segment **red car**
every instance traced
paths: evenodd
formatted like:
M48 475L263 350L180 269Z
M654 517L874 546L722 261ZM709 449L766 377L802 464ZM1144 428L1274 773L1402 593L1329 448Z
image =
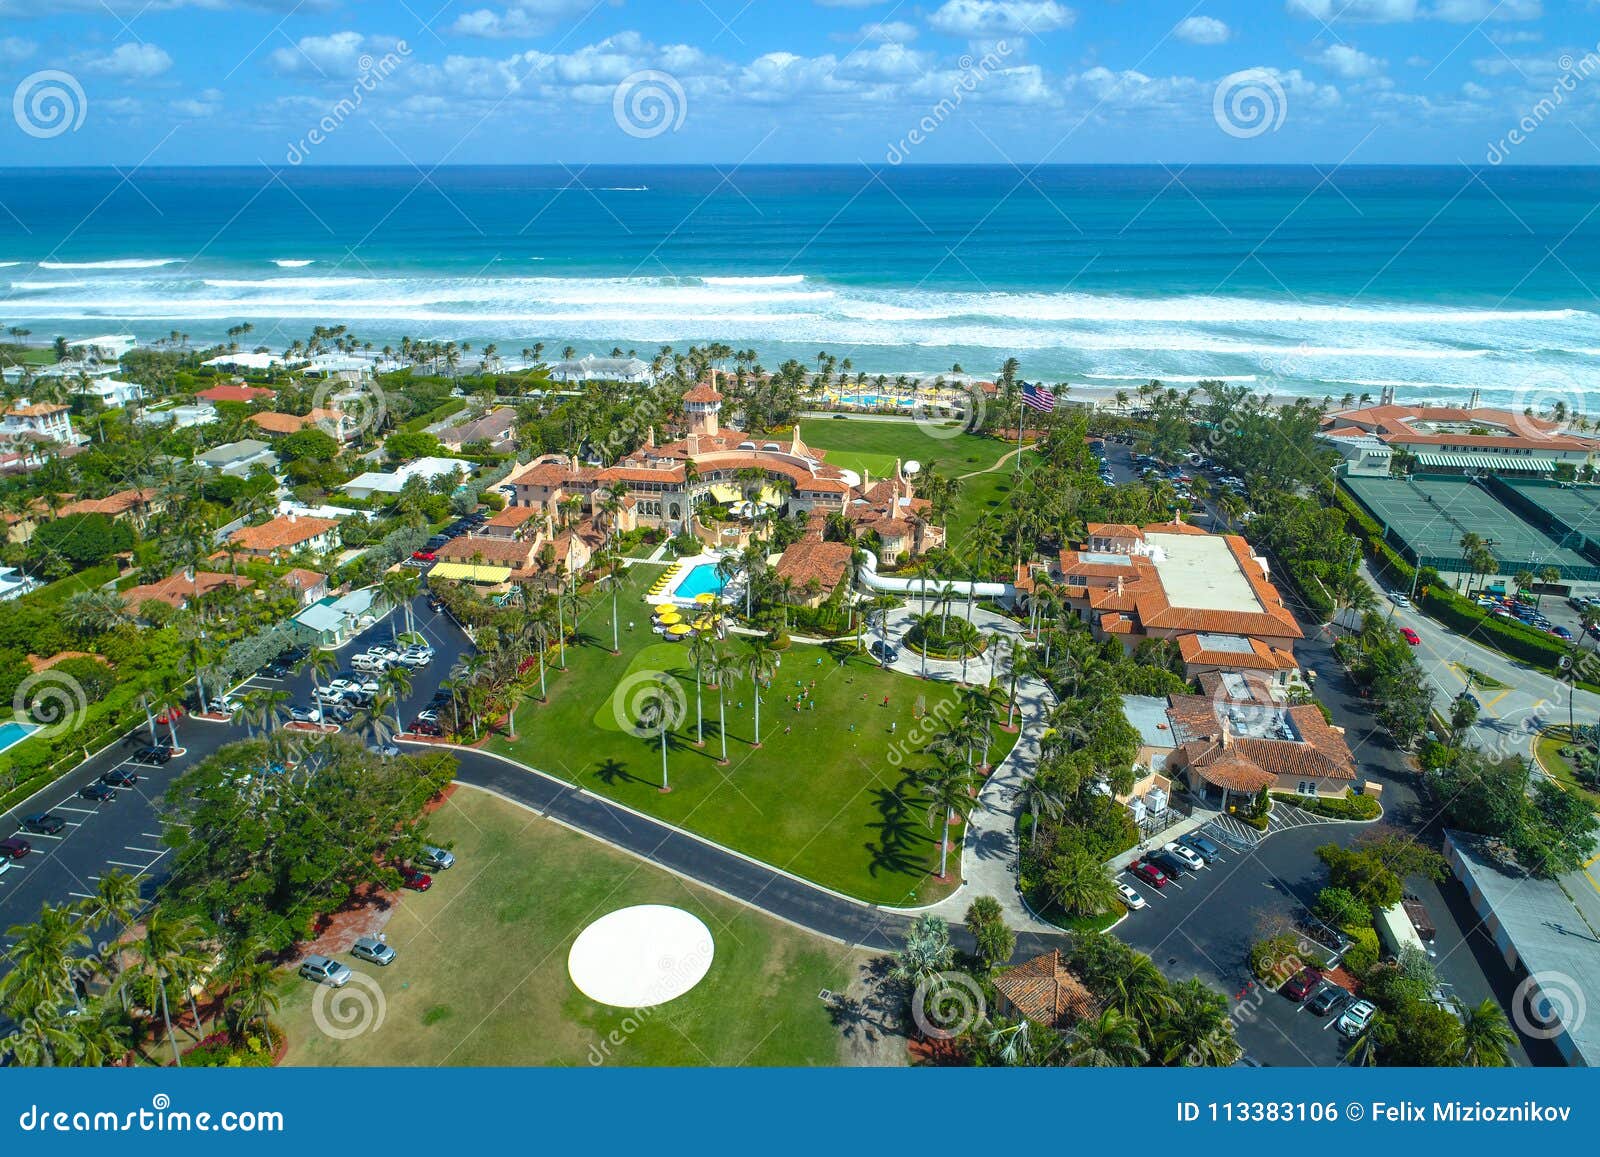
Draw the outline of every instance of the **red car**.
M420 892L427 891L431 886L433 881L430 875L413 868L403 868L401 872L402 878L402 886L407 889Z
M418 561L431 562L436 561L437 557L435 551L425 550L419 550L413 552L412 559Z
M1417 633L1412 629L1408 627L1400 627L1400 633L1409 645L1414 646L1420 645L1421 640Z
M174 704L162 710L155 719L158 724L168 724L184 717L185 713L184 708L178 704Z
M1157 866L1151 863L1140 861L1130 865L1128 870L1137 878L1143 882L1157 888L1163 888L1168 881L1168 876Z
M0 859L15 860L25 857L31 850L30 842L20 837L10 837L0 841Z
M1321 973L1317 968L1308 967L1303 969L1288 980L1281 990L1283 994L1296 1003L1304 1001L1320 984L1323 978Z

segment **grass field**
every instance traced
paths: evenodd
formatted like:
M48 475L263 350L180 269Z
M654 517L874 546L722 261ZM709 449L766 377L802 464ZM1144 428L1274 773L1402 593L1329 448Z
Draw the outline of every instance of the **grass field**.
M916 460L925 467L936 466L943 475L958 475L989 468L1012 447L992 438L961 434L947 438L933 437L913 421L892 421L809 419L802 424L802 440L809 446L827 451L827 462L859 472L865 469L875 478L891 475L897 458L903 461Z
M1537 761L1562 787L1586 800L1593 810L1600 811L1600 794L1583 787L1577 780L1570 762L1561 753L1561 747L1570 745L1566 726L1562 726L1542 731L1538 736L1535 750Z
M696 747L696 693L686 645L660 642L646 627L648 613L636 594L649 575L630 576L621 601L623 621L633 617L636 630L622 632L622 656L610 656L609 600L593 605L582 625L591 645L567 648L568 670L549 681L550 703L528 700L517 711L517 740L494 737L491 748L817 883L871 902L903 906L932 903L958 886L959 848L951 851L951 880L938 881L939 841L907 772L931 761L921 750L933 728L916 729L918 699L928 712L957 695L954 688L890 672L848 652L798 644L785 652L770 688L762 692L761 747L755 749L753 685L744 679L725 689L729 765L721 766L717 692L701 690L706 746ZM660 740L623 729L636 722L637 692L648 672L662 672L681 689L685 720L668 735L669 793L663 795ZM991 760L998 763L1016 739L996 726ZM796 711L796 679L809 695ZM744 645L737 637L725 643L736 651Z
M433 834L452 843L459 861L424 894L406 893L385 930L399 957L385 969L342 955L341 960L378 983L375 996L358 980L343 992L381 1005L383 1016L376 1029L337 1040L318 1029L313 1004L340 998L289 973L281 980L279 1021L289 1034L288 1065L830 1065L844 1062L841 1037L818 991L847 991L868 957L753 912L479 790L460 787L432 819ZM716 941L712 968L692 991L651 1010L628 1011L599 1004L579 993L567 974L567 954L579 931L607 912L640 903L661 903L687 910L704 921Z

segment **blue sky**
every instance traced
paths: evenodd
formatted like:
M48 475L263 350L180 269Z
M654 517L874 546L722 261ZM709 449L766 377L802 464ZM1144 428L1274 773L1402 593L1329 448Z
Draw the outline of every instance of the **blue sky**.
M866 0L30 0L0 0L0 69L13 96L13 122L0 121L8 164L382 163L389 164L588 162L1209 162L1482 163L1497 153L1517 163L1600 163L1600 5L1588 0L960 0L916 4Z

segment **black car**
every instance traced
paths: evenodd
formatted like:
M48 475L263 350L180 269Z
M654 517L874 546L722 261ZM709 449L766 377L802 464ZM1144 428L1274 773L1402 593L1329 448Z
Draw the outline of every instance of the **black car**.
M895 661L898 653L896 648L882 641L875 640L870 643L868 649L870 654L884 663L891 663Z
M143 746L134 757L138 762L164 766L172 759L172 751L169 745L157 744Z
M1306 1007L1318 1016L1326 1016L1342 1008L1350 996L1349 992L1340 986L1332 984L1325 984L1306 1001Z
M110 787L134 787L139 781L139 776L135 773L124 768L118 768L104 773L100 778L100 782Z
M1146 861L1153 863L1157 866L1172 880L1181 879L1186 872L1190 870L1188 866L1172 854L1163 849L1149 853L1144 857Z
M426 540L423 550L434 551L447 544L451 540L449 536L444 534L435 534Z
M435 597L430 596L427 604L430 611L436 614L444 610L444 603Z
M286 665L280 662L275 662L262 667L258 672L259 677L270 679L283 679L291 675L291 669Z
M116 793L114 789L98 781L95 781L80 788L77 794L80 798L95 802L105 802L116 799Z
M24 817L21 821L22 828L31 833L53 835L62 831L66 825L65 821L58 816L48 813L36 813Z

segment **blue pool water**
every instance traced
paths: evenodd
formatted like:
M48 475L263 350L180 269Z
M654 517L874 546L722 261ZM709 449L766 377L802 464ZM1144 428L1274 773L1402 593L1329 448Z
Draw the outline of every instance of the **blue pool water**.
M724 586L724 582L718 574L714 564L699 564L693 568L679 584L674 593L674 598L685 599L692 599L703 593L720 594Z
M39 728L35 725L18 723L14 721L7 721L0 724L0 751L3 751L19 743Z

